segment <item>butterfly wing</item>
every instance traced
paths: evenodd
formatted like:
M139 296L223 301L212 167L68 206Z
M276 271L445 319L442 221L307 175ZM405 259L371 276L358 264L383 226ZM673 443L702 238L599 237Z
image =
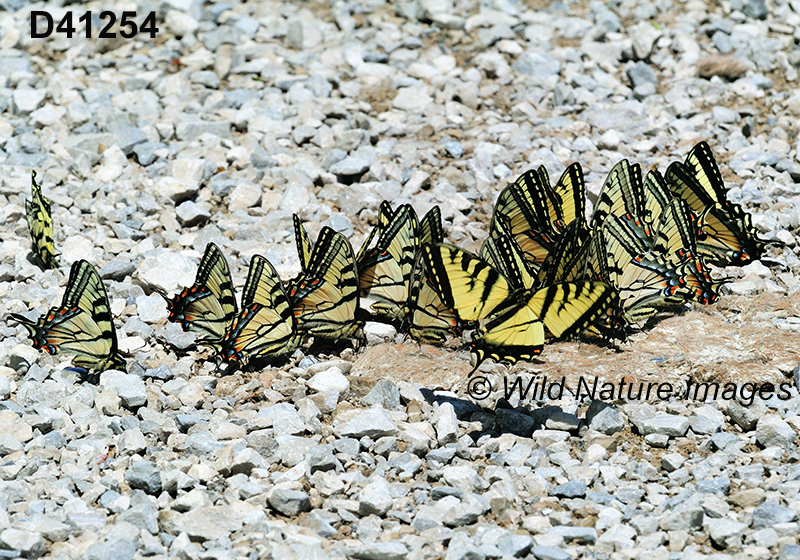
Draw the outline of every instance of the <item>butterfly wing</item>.
M587 255L589 248L588 240L590 233L585 220L574 220L566 226L554 248L547 256L539 272L539 285L546 286L562 282L582 279L585 271Z
M209 243L199 266L194 284L175 297L167 300L170 321L181 323L183 329L202 335L201 342L218 350L227 330L231 328L238 314L233 284L227 262L220 249L214 243Z
M517 243L504 219L500 218L496 222L489 235L482 246L480 253L480 257L497 270L510 282L512 290L531 289L537 282L537 276Z
M89 262L81 260L72 265L65 294L60 307L52 309L35 323L17 314L11 316L25 326L32 338L34 347L42 349L51 354L66 353L75 355L73 364L88 370L101 371L113 368L124 367L126 361L118 354L118 343L108 300L104 286L95 268Z
M641 217L643 220L652 226L656 224L663 210L672 201L673 197L662 175L656 168L647 173L643 183L644 195L644 208Z
M580 164L576 162L567 167L553 189L558 201L561 216L560 221L556 224L559 231L563 232L572 222L577 221L582 222L585 227L586 217L586 189L584 176Z
M697 194L702 198L707 205L718 203L724 204L727 201L726 190L721 172L714 156L707 142L701 141L692 148L685 161L685 166L691 171L698 183L700 188Z
M419 233L418 237L420 247L426 243L431 244L444 242L444 233L442 225L441 211L439 206L435 205L425 215L420 222Z
M486 358L491 358L497 361L506 361L514 364L519 360L530 360L534 356L541 353L545 342L544 325L533 308L525 302L508 302L499 308L492 315L476 333L471 344L471 350L476 362L470 376Z
M713 189L709 190L704 189L689 167L683 163L679 162L674 162L669 165L665 176L665 180L669 189L675 197L685 200L689 205L693 213L700 215L708 208L718 203L716 194Z
M32 171L31 181L32 185L32 198L26 201L26 217L32 240L32 246L35 253L46 268L58 268L55 252L53 237L53 225L51 211L51 202L41 193L41 187L35 182L36 172Z
M376 314L386 316L393 319L399 319L404 316L409 295L409 290L414 262L418 249L417 233L419 226L415 212L410 205L405 204L399 208L380 237L375 248L367 250L362 261L358 261L360 296L376 300L371 307Z
M460 327L458 318L454 311L443 303L438 293L432 284L428 281L422 256L420 254L415 261L410 289L408 307L406 314L407 328L410 335L418 341L433 344L443 344L449 336L460 334Z
M296 213L292 215L295 235L295 241L302 271L307 269L309 264L312 247L308 235L308 234Z
M291 303L284 289L279 276L270 262L260 255L255 255L251 260L249 271L242 298L242 309L233 326L228 332L222 344L222 356L228 361L246 362L251 359L283 355L290 353L299 346L300 340L297 328L297 321L293 313Z
M294 314L298 321L299 330L310 335L332 339L352 337L361 325L355 318L359 303L358 276L352 247L346 237L326 226L320 233L312 252L308 269L290 293Z
M603 185L595 207L592 219L592 227L597 228L601 227L608 215L617 215L630 214L636 216L641 216L645 205L641 174L641 167L637 164L630 164L628 160L624 159L615 164L609 173Z
M515 182L508 185L500 194L494 209L490 232L498 227L497 223L500 219L505 221L524 254L538 268L552 247L556 233L552 227L551 216L557 216L556 210L551 211L554 197L550 191L549 184L545 186L542 175L535 171L528 171L519 177Z
M423 245L422 255L428 279L435 288L445 306L454 310L461 321L466 322L483 320L510 297L511 287L508 281L503 275L480 258L451 244Z
M585 282L563 283L548 286L539 290L532 294L527 304L540 319L549 332L557 338L568 338L578 334L598 321L615 302L615 294L613 288L606 283L583 281Z
M361 262L364 258L367 252L371 247L374 240L379 239L394 217L394 213L389 202L384 200L379 207L377 224L375 228L372 229L360 248L356 256L356 263Z

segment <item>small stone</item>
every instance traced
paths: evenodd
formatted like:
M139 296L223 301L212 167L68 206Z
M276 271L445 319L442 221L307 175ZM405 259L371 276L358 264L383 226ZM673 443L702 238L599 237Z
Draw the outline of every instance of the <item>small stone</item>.
M359 514L363 516L374 514L380 516L385 515L391 508L394 502L389 485L384 478L377 477L362 489L359 500Z
M368 158L354 155L351 155L330 166L330 172L341 177L358 177L365 173L373 163Z
M324 393L330 391L334 391L341 394L347 392L350 387L350 382L339 367L333 366L314 375L307 383L308 387L318 393Z
M443 145L448 154L453 158L457 159L461 158L464 152L462 144L460 142L451 140L444 143Z
M754 529L761 529L775 526L777 524L794 522L798 516L792 509L782 506L776 501L770 500L762 503L754 509L752 516L752 525Z
M206 210L202 208L192 201L185 201L175 208L175 213L178 220L183 227L192 227L198 225L207 221L211 218L211 214Z
M261 199L262 193L260 188L251 184L243 183L235 187L232 192L228 195L228 208L230 212L250 208L257 205Z
M657 448L666 448L669 442L669 436L661 434L649 434L644 437L646 443L652 447Z
M154 462L140 460L133 463L127 470L125 474L125 481L133 488L142 490L149 494L156 495L161 492L162 486L161 471Z
M361 413L343 426L335 430L343 437L351 437L359 439L365 436L369 437L374 440L380 437L397 435L398 431L397 427L392 420L389 412L383 409L377 408L372 408Z
M599 400L593 400L586 412L586 420L589 424L589 427L594 430L605 434L610 435L620 431L625 428L626 424L625 419L618 409Z
M648 84L658 84L658 77L656 73L650 65L642 61L638 61L627 68L626 73L633 87L635 88L641 85Z
M166 319L169 314L163 298L157 294L152 294L149 296L138 296L136 299L137 312L140 319L147 323L155 323L162 319Z
M485 556L464 532L459 531L454 533L447 547L447 551L443 560L484 560Z
M211 506L197 508L182 514L176 525L177 532L185 532L191 540L200 542L211 541L228 538L232 532L238 531L243 527L241 517L231 506Z
M309 466L310 473L312 474L317 471L328 471L336 468L337 462L333 454L333 447L329 444L319 445L310 448L306 454L306 460Z
M568 542L576 542L586 544L592 544L598 539L597 530L593 527L583 527L561 526L556 526L549 530L548 533L558 535Z
M573 556L561 548L554 546L540 546L532 546L530 553L538 560L572 560Z
M761 417L757 422L756 433L756 440L761 446L766 447L777 446L786 449L792 448L796 437L796 433L788 423L778 416L773 414L769 414Z
M167 10L164 22L167 29L173 33L178 39L188 35L192 35L198 28L199 24L197 20L186 13L182 11L171 9Z
M437 439L440 445L444 445L457 441L459 432L458 426L458 422L455 410L452 404L446 402L439 405L431 418L431 422L434 426L437 435Z
M8 550L17 550L24 558L37 558L43 555L46 550L45 542L41 533L22 530L11 528L7 528L0 533L0 543L2 547Z
M513 410L500 408L495 411L496 417L496 429L523 437L530 437L534 429L536 422L531 416L519 413Z
M21 115L27 115L42 106L47 93L47 89L35 89L24 87L14 88L12 97L16 114Z
M359 547L349 549L347 552L347 557L357 560L405 560L409 551L407 546L401 542L377 542L370 544L366 544Z
M384 343L390 343L394 341L397 331L394 326L387 324L375 322L367 322L364 327L364 334L367 340L368 345L372 346Z
M677 453L670 453L665 455L661 459L661 466L668 472L672 472L682 467L686 459L681 455Z
M133 374L123 374L116 371L111 374L104 374L101 378L101 384L107 389L114 391L119 397L122 405L131 410L133 410L143 405L147 402L147 392L142 378Z
M754 401L750 406L745 406L736 400L731 400L727 402L727 412L733 423L738 425L746 432L755 429L758 421L762 416L766 415L767 409L763 402L759 400Z
M300 491L280 488L277 488L269 495L268 502L271 507L280 513L288 517L293 517L311 510L311 506L309 496L305 493Z
M574 498L585 497L587 490L587 483L583 480L575 480L556 486L550 494L558 498Z
M379 405L383 408L389 410L395 410L401 408L400 394L400 390L395 383L387 379L379 379L369 393L361 399L361 404L365 406L370 406Z
M642 430L644 434L655 433L672 437L679 437L685 435L689 427L689 420L683 416L667 414L663 414L655 417L643 420L641 423Z
M140 428L136 428L128 429L120 436L119 445L121 452L125 454L135 454L143 452L147 446L147 441Z
M698 75L703 78L709 79L714 76L718 76L730 80L734 80L745 75L750 68L749 64L743 60L737 57L725 55L711 55L700 59L697 63Z
M424 87L406 87L399 90L392 103L395 108L412 113L421 113L434 101Z

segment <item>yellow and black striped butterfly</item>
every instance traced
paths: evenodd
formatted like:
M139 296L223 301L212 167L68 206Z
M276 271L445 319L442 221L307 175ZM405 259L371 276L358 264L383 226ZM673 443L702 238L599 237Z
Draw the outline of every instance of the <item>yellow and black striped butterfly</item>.
M725 280L718 281L713 279L710 272L703 259L698 252L695 225L696 219L686 202L682 199L674 198L664 209L655 225L653 251L664 256L668 262L686 270L684 278L693 291L695 300L703 304L715 303L719 296L718 288Z
M585 220L574 220L566 227L561 236L545 260L539 272L539 285L547 285L582 280L585 276L590 233Z
M236 362L244 364L253 359L281 356L292 352L299 346L301 339L297 327L297 321L293 313L292 306L276 271L270 262L262 256L254 255L251 260L248 276L243 290L241 311L221 344L221 355L227 362Z
M563 283L539 289L514 290L512 285L503 274L478 257L448 243L423 246L423 256L428 273L446 306L455 310L461 321L481 323L471 345L476 361L475 370L486 357L513 362L519 359L528 359L541 352L545 339L545 327L556 337L566 337L579 333L598 319L613 302L613 292L609 285L597 282Z
M631 164L626 158L614 165L603 184L592 216L591 225L593 229L599 229L609 214L619 216L627 214L638 217L644 214L645 203L642 182L641 168L639 164Z
M102 280L94 267L86 261L80 260L72 265L65 293L60 306L51 308L48 313L34 322L21 315L11 314L14 319L24 326L29 333L35 348L42 349L49 354L74 354L72 364L88 371L100 372L110 369L120 369L125 367L126 362L119 353L117 339L107 295Z
M644 206L640 218L652 227L656 225L663 210L673 200L673 196L660 172L656 169L652 169L647 174L643 182Z
M365 254L371 247L374 240L379 239L394 217L394 213L389 202L384 199L379 208L377 222L376 226L372 229L360 248L356 256L356 263L361 262L364 258Z
M230 271L224 253L213 243L209 243L199 266L193 285L171 299L159 291L166 301L169 315L167 320L180 323L184 330L195 332L201 335L200 343L209 346L219 352L227 331L232 327L238 312Z
M529 360L535 355L541 353L545 340L543 326L557 339L565 339L576 335L593 326L606 315L606 311L617 301L611 287L602 282L579 281L551 285L543 288L523 292L524 298L519 301L510 301L494 310L481 330L473 340L473 352L476 356L475 370L485 358L490 357L497 361L508 361L513 363L520 359Z
M698 216L697 227L698 252L708 261L719 266L733 265L743 265L758 259L762 256L767 245L780 243L761 239L753 226L751 215L743 209L741 205L728 201L723 178L715 159L707 143L701 141L689 152L685 163L673 162L667 169L666 182L674 195L687 201L693 213Z
M311 253L308 266L289 293L299 330L305 334L328 339L338 339L352 337L362 325L356 316L359 305L359 284L357 270L352 247L346 237L326 226L321 231Z
M370 308L375 314L393 319L403 319L407 311L407 306L414 263L419 246L418 235L419 225L416 213L410 205L404 203L394 212L388 225L381 227L382 231L375 247L367 249L357 263L359 278L360 297L374 300Z
M545 186L551 189L555 197L557 208L554 221L551 214L552 227L562 234L570 224L576 220L586 225L586 190L585 181L582 169L579 163L575 162L567 167L554 187L549 187L549 182L545 182ZM543 178L547 177L544 167L540 167L540 173Z
M538 284L536 272L525 257L504 218L500 215L494 223L489 235L482 245L479 256L496 270L500 272L508 281L513 290L533 289Z
M301 269L298 275L288 281L285 288L288 294L296 285L296 284L306 271L308 267L312 249L308 234L297 214L292 214L295 237L295 242Z
M421 246L443 242L444 236L441 220L441 209L437 206L433 206L420 221L419 234L420 249L416 257L412 272L406 316L406 328L411 336L418 341L433 344L441 344L445 342L447 337L461 334L461 326L455 313L452 309L445 306L436 290L428 280L421 252Z
M53 236L53 226L50 200L43 195L40 187L35 180L37 173L32 169L31 178L32 199L26 201L26 217L32 241L33 251L39 259L44 267L54 269L58 267L55 252Z
M538 171L530 170L522 174L514 183L510 183L500 194L494 209L490 230L490 234L499 227L496 223L503 219L526 257L537 270L541 265L554 243L558 232L554 229L553 220L560 220L560 210L558 198L550 187L546 172L542 166Z
M701 284L693 275L690 261L686 259L671 262L663 255L649 251L646 244L623 218L610 214L606 218L598 235L593 235L589 253L589 262L593 264L594 277L611 285L618 293L623 317L628 323L637 324L654 315L662 308L678 306L693 298L693 288L686 279L690 277L691 283Z

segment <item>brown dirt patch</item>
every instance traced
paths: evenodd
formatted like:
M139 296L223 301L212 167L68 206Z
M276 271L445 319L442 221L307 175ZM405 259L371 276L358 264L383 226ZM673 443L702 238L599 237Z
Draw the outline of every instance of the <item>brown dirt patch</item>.
M566 377L566 387L575 389L581 376L590 382L599 377L616 384L622 378L628 383L669 381L675 383L691 378L695 381L781 383L800 359L796 333L778 328L772 320L777 316L800 316L800 293L790 296L764 294L751 298L725 297L718 307L700 308L681 315L669 316L649 330L635 334L615 348L584 342L561 342L548 344L536 363L519 363L506 371L513 376L546 375L549 381ZM355 361L351 375L360 378L359 383L370 386L381 378L420 383L431 389L442 387L466 395L467 374L471 369L469 351L464 349L448 349L405 343L370 347ZM496 368L497 374L506 370L501 366Z

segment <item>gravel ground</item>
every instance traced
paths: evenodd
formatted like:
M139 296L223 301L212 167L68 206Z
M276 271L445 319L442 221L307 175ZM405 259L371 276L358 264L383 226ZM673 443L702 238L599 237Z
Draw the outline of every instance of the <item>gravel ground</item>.
M800 398L792 380L800 321L798 152L800 3L762 0L698 1L545 2L538 0L439 0L207 3L185 0L36 5L59 20L66 10L117 10L157 11L160 30L155 39L29 38L30 8L23 0L1 0L0 5L0 315L46 309L60 301L69 264L84 257L97 266L106 282L128 371L103 373L99 385L79 384L67 360L38 353L18 326L0 325L0 556L125 560L142 557L216 558L492 559L496 558L693 560L699 558L800 558L800 452L793 446L800 427ZM554 177L573 161L581 162L594 197L610 167L623 157L663 170L701 139L711 143L730 185L729 198L749 209L762 236L786 243L750 266L716 271L734 278L718 305L671 317L615 349L568 342L549 346L536 364L482 366L480 378L494 387L480 402L467 395L468 351L417 346L383 325L367 324L368 348L327 355L297 352L287 366L221 377L190 335L171 323L155 287L172 293L191 282L206 243L214 241L227 253L238 288L252 254L266 255L285 279L298 272L290 214L298 211L313 238L324 224L342 232L358 247L375 220L379 201L411 202L420 214L439 203L449 240L474 251L486 235L493 197L522 171L543 163ZM702 380L783 384L783 394L713 400L605 398L613 407L565 392L557 399L504 394L502 378L565 377L573 390L581 374L617 382ZM29 262L24 207L33 167L51 201L61 269L42 271Z

